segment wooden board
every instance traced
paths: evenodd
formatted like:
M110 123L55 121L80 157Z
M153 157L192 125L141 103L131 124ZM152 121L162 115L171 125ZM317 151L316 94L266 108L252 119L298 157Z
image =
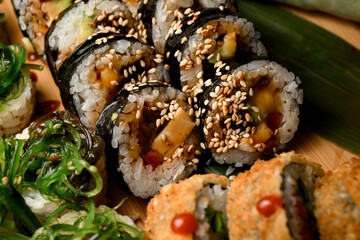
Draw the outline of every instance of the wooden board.
M356 156L313 132L307 129L301 128L296 134L293 141L289 145L287 149L294 150L308 158L321 164L325 170L329 170L333 169L339 165L344 161ZM339 36L360 50L360 23L357 23L336 18L329 15L315 12L306 12L291 8L286 7L287 10L315 23ZM122 198L127 197L128 199L119 210L120 213L128 215L134 219L138 219L138 226L141 227L146 216L146 209L147 201L127 194L118 189L114 183L109 182L109 192L108 196L110 200L109 204L114 205L119 202ZM60 100L60 94L46 65L44 71L37 73L38 79L37 84L37 100L40 102L51 100ZM0 12L5 12L7 21L5 26L8 33L11 43L22 43L22 35L13 9L10 0L5 0L0 6ZM33 63L44 65L39 59Z

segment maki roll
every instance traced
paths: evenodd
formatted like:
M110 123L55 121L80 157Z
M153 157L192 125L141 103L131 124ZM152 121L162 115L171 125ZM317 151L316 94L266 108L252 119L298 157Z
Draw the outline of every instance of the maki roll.
M26 65L25 63L27 56L26 50L21 45L11 45L7 46L1 43L0 44L0 137L19 132L26 126L27 126L33 113L35 104L35 87L30 77L30 68L36 68L40 69L42 68L32 65Z
M197 10L200 10L204 8L229 8L235 11L235 1L229 0L212 0L208 1L198 0L189 0L185 1L173 0L143 0L140 5L139 11L143 17L145 26L148 32L148 40L149 44L153 44L157 52L163 54L166 40L169 35L169 30L175 25L179 26L185 15L193 16Z
M152 239L156 240L169 239L199 239L203 240L210 239L227 239L226 214L226 201L229 181L226 177L213 174L207 175L195 175L188 179L184 180L177 184L171 184L161 189L160 194L155 196L149 203L147 207L147 218L145 224L145 239L149 240Z
M165 58L164 62L169 70L170 78L173 85L179 87L191 97L203 92L203 88L211 85L214 76L220 76L225 72L235 68L254 59L263 59L267 57L267 52L264 46L259 39L260 33L255 30L253 24L245 19L238 16L225 9L224 11L217 9L207 9L184 18L180 25L175 25L170 31L170 35L166 42L165 51Z
M324 173L319 164L311 162L292 152L284 153L269 161L258 160L249 170L236 176L231 183L228 194L227 203L227 213L228 221L229 239L261 239L265 240L270 239L318 239L318 233L314 211L315 203L314 194L316 178L322 176Z
M96 123L101 113L107 102L121 90L125 83L145 82L149 80L162 80L163 66L154 62L162 59L156 55L151 46L145 44L136 39L117 34L105 33L95 36L78 47L65 61L59 70L59 76L57 82L65 109L73 112L77 114L82 124L92 131L95 131Z
M69 54L79 45L94 34L101 32L107 32L122 33L128 36L132 36L138 39L146 39L146 31L142 31L142 22L134 19L128 8L119 0L89 0L85 1L80 1L61 13L57 19L53 21L45 37L45 46L46 56L51 72L56 80L56 72Z
M45 35L49 27L54 19L56 19L60 12L64 10L72 5L74 1L72 0L49 0L45 1L37 0L12 0L15 9L17 14L20 28L24 34L30 41L36 53L40 56L45 56L44 45L44 41Z
M198 158L200 154L200 135L195 122L192 106L188 105L186 95L170 86L155 82L137 84L124 90L106 106L101 114L96 127L96 133L107 141L108 164L111 169L120 172L124 181L134 195L147 198L158 193L163 186L187 177L197 168ZM115 172L114 176L120 174Z
M251 164L260 157L265 156L272 155L280 149L284 148L286 143L292 139L299 123L299 104L302 104L303 92L299 88L300 80L293 73L289 72L283 67L275 62L270 62L266 60L261 60L248 63L237 68L232 72L225 74L218 78L215 82L203 95L203 108L201 111L203 114L203 131L206 144L216 162L220 163L235 164L236 168L246 164ZM195 113L199 117L200 110Z
M334 239L354 239L352 240L359 239L360 233L360 158L353 158L352 160L344 163L339 167L333 171L329 172L322 178L318 180L316 184L315 195L316 202L315 215L318 223L320 239L325 240Z

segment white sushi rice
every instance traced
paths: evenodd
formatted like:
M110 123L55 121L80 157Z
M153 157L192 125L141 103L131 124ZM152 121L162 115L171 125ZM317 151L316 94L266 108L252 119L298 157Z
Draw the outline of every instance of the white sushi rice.
M156 64L152 61L153 55L153 51L151 47L136 41L134 42L127 40L119 40L98 48L82 60L72 77L69 83L70 89L70 93L73 97L73 101L81 122L89 129L93 131L95 130L96 124L101 112L105 106L109 93L108 89L101 84L101 80L99 78L100 73L111 65L112 70L116 71L117 79L113 80L120 84L127 78L124 71L129 72L129 68L141 60L145 66L149 66ZM156 69L158 73L148 74L145 80L152 78L160 78L154 74L162 73L162 65L158 65ZM110 54L109 51L113 49L117 52L114 54ZM140 75L143 71L141 69L137 69ZM143 54L137 54L136 51L141 51ZM106 57L110 55L114 56L112 58Z
M147 198L158 193L162 187L170 183L176 182L189 176L194 169L191 162L196 156L194 151L200 149L199 144L200 140L199 135L192 132L184 142L182 146L175 151L175 157L164 157L164 161L154 169L150 164L146 164L140 155L142 151L137 134L139 128L140 120L135 117L139 109L141 113L143 106L154 107L159 105L169 103L174 100L182 107L184 111L188 112L190 108L186 103L186 95L171 87L162 87L154 89L148 87L137 93L130 94L128 98L129 101L119 115L118 119L118 123L113 129L112 148L118 148L119 154L119 170L122 174L125 181L134 195L139 196L143 198ZM149 127L148 131L155 132L155 122ZM192 151L188 151L190 145L194 145ZM152 139L146 139L146 141L152 142Z
M194 214L197 221L199 225L197 230L194 235L194 239L203 240L207 240L211 239L209 233L210 225L206 217L206 210L210 205L214 210L222 212L227 220L226 213L226 201L228 190L223 188L219 185L212 185L214 186L207 185L199 192L197 200L196 209Z
M178 12L184 12L186 8L191 8L195 3L197 1L189 0L176 1L172 0L162 0L156 2L156 7L155 11L154 16L158 23L152 25L152 37L154 44L156 51L160 53L164 53L164 49L166 40L173 21L177 20L181 20L182 13L179 15L175 14ZM218 7L226 2L225 0L202 0L198 1L203 7L210 8L214 8Z
M53 31L49 37L49 46L52 51L58 51L58 55L55 64L58 69L65 59L77 46L88 38L91 33L85 36L81 24L85 22L85 17L89 17L92 19L96 19L106 13L106 16L114 15L116 16L123 15L123 23L127 19L127 24L123 26L134 26L134 21L130 12L124 4L116 0L90 0L87 2L79 2L77 6L73 8L58 21ZM116 29L110 28L109 30L113 32L120 32L126 34L129 32L121 32L120 28ZM102 31L99 27L93 30L96 32ZM132 33L135 37L136 32Z
M261 34L254 29L253 23L247 21L246 19L231 15L228 16L210 21L202 26L203 27L197 29L196 33L189 37L186 44L183 49L183 52L177 56L178 63L180 64L180 80L182 86L188 86L187 88L190 95L195 96L203 91L202 88L204 84L208 79L204 79L203 75L205 70L200 56L207 57L213 52L213 58L217 58L216 52L218 41L220 37L232 32L236 32L237 39L241 38L242 45L236 47L259 57L267 57L267 52L263 44L259 40ZM192 64L181 65L184 61ZM207 52L202 52L205 50L204 46L206 46ZM203 29L208 32L205 34L203 33ZM211 31L207 30L211 26ZM216 61L221 62L221 58ZM241 56L236 56L237 58L241 58Z
M26 189L25 190L21 192L21 194L24 199L26 203L34 214L35 214L39 221L43 224L50 213L56 209L61 203L56 203L51 201L44 198L38 190Z
M30 78L25 79L25 85L23 91L19 97L3 104L5 110L0 112L0 136L4 136L17 133L27 126L34 111L35 103L35 87Z

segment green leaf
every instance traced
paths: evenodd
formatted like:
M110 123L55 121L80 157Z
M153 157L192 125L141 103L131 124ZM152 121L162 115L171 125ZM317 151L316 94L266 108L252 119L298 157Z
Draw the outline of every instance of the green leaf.
M253 22L255 27L260 31L263 43L267 47L270 59L278 62L300 77L303 83L304 95L304 103L300 119L309 127L335 143L355 153L360 154L360 83L360 51L356 49L343 40L329 32L305 20L275 6L254 1L238 0L238 8L241 16Z

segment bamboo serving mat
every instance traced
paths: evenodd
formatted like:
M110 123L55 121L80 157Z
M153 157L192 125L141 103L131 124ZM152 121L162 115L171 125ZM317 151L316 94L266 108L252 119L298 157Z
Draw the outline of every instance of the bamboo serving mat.
M352 153L347 151L306 128L302 126L296 134L294 138L288 147L288 150L293 150L312 160L321 164L325 170L329 170L333 169L339 165L344 161L356 156ZM332 32L347 41L355 47L360 49L360 23L357 23L336 18L326 14L311 12L306 12L291 8L286 7L286 9ZM108 199L108 204L115 205L125 197L128 199L119 209L119 213L128 215L137 221L138 227L143 227L143 222L146 216L146 209L147 201L127 194L121 191L113 182L109 181ZM44 65L44 70L41 72L36 72L38 79L36 83L37 91L37 98L38 102L43 102L51 100L56 100L60 101L60 95L57 87L54 82L48 67L39 59L31 63ZM5 28L8 34L9 39L12 44L17 43L21 44L23 36L19 28L16 16L11 4L11 0L4 0L0 7L0 12L4 12L6 16Z

